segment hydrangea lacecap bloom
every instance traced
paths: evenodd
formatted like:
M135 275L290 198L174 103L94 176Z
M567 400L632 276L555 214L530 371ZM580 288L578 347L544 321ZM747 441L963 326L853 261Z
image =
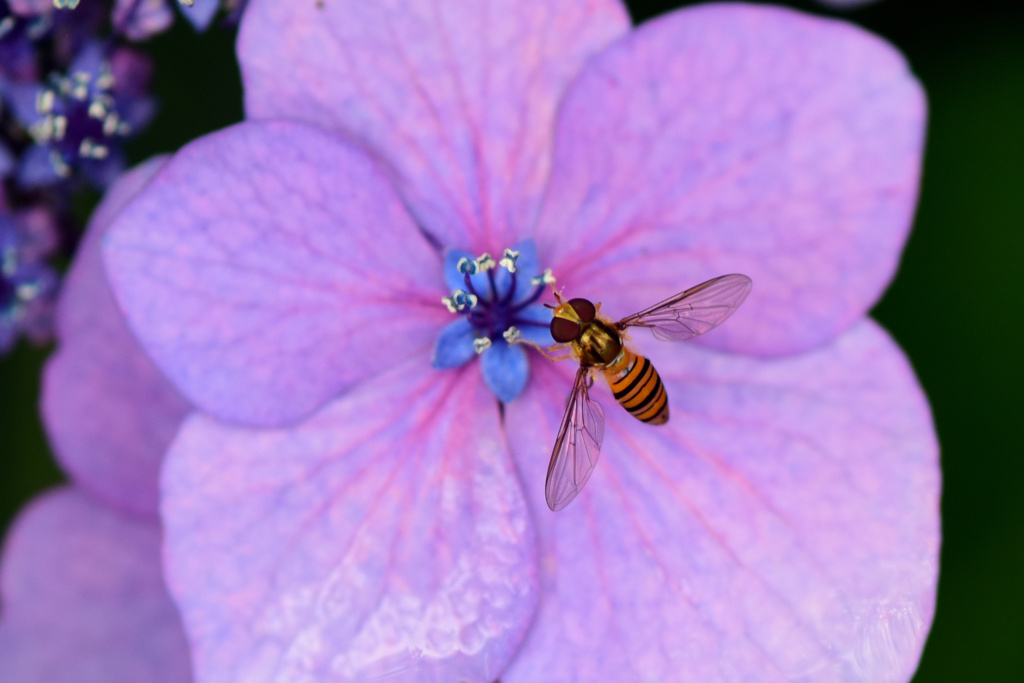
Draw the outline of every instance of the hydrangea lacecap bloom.
M180 151L114 222L105 252L116 294L148 354L204 413L188 418L166 457L162 482L168 580L192 642L197 680L366 680L386 675L395 681L786 680L906 681L912 674L933 614L938 551L938 451L926 401L904 357L883 331L864 317L893 274L915 205L924 127L924 97L902 58L884 42L849 25L762 6L710 5L678 11L633 30L617 0L255 2L248 6L238 41L250 121L199 140ZM568 293L604 302L604 312L618 318L716 274L743 271L756 283L749 299L729 323L696 343L675 347L633 340L655 362L672 398L672 421L656 429L609 410L602 463L577 502L554 516L543 502L543 474L574 369L528 352L528 380L521 394L501 407L473 361L444 371L432 367L453 314L438 302L447 295L445 259L454 250L495 255L528 239Z
M4 95L19 121L31 135L35 143L24 152L17 173L18 185L30 189L54 184L69 178L77 171L95 186L105 188L122 172L125 163L121 147L125 139L135 134L149 122L154 112L154 101L146 95L150 68L147 58L123 48L110 51L101 43L93 41L84 45L65 74L51 74L43 83L18 83L9 85Z
M191 660L182 623L166 589L160 557L161 527L157 515L157 476L159 461L190 407L151 364L128 330L106 282L100 254L101 237L113 216L163 162L156 160L126 174L113 185L93 215L75 259L68 272L57 307L58 350L47 364L43 389L43 418L52 446L76 485L42 495L23 511L4 539L0 571L0 668L5 683L192 683Z

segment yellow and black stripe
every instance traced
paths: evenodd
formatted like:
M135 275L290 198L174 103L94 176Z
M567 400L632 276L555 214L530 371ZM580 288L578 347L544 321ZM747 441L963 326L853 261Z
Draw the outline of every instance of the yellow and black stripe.
M646 358L623 348L623 352L626 356L621 363L615 363L620 368L626 366L622 370L607 368L605 373L616 400L631 414L647 424L659 425L667 422L669 416L666 391L659 375L651 362Z

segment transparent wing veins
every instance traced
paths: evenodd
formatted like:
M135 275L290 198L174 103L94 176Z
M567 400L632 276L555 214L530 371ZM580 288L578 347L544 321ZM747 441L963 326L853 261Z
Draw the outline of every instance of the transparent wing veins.
M739 274L731 274L714 278L684 291L635 314L626 317L615 324L620 330L629 327L645 327L651 329L654 338L665 341L684 341L705 333L722 323L742 304L751 290L752 284L749 277Z
M604 413L600 404L590 399L588 389L589 367L581 366L576 375L573 386L554 446L546 477L545 488L546 501L552 511L561 510L573 500L589 479L597 463L604 434Z

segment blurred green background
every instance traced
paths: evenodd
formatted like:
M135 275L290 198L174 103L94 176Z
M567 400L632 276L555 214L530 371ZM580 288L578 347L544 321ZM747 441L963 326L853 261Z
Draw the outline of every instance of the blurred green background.
M916 224L896 280L874 313L906 350L930 398L941 442L944 475L942 564L937 615L915 683L975 681L1017 683L1024 680L1024 466L1016 417L1024 407L1024 376L1021 351L1024 287L1019 279L1024 250L1024 3L987 1L931 2L923 0L884 0L858 10L834 13L812 2L783 3L808 11L845 17L889 39L903 51L928 92L931 113L922 197ZM241 91L232 49L233 33L219 29L199 37L181 20L171 32L142 45L158 62L154 89L164 105L154 127L129 150L136 162L158 152L172 151L194 137L241 119ZM5 528L21 505L36 492L60 481L37 416L38 377L48 351L23 345L0 363L0 528ZM684 4L668 0L627 2L638 22Z

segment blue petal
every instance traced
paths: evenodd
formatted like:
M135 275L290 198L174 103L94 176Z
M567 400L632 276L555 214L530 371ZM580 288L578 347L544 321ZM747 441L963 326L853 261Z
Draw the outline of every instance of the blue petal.
M72 75L79 72L83 72L88 73L93 76L97 76L100 72L105 56L103 44L97 41L90 41L84 46L80 50L68 70L68 74Z
M550 324L552 317L552 310L540 305L531 305L516 314L517 319L516 326L523 339L534 343L545 348L555 343L550 334ZM537 325L522 324L523 319L538 323Z
M529 376L529 362L525 349L518 345L510 345L501 338L481 355L481 368L485 382L502 403L508 403L517 397L525 387Z
M540 265L536 245L533 239L526 239L514 245L512 249L521 253L516 263L516 273L517 287L513 302L518 303L530 297L534 290L530 280L541 273ZM499 296L504 296L508 291L511 280L511 274L504 268L499 266L496 270L496 282ZM500 261L502 254L493 255L496 261Z
M42 118L36 108L38 95L46 89L42 86L34 83L10 83L4 90L4 97L5 101L19 123L27 129Z
M220 0L195 0L194 4L190 7L179 4L179 9L187 20L189 21L198 32L204 32L209 26L218 11Z
M122 120L130 125L130 131L137 132L148 126L157 113L158 105L154 98L132 96L115 98L117 111Z
M23 153L18 171L17 182L22 189L32 189L52 185L62 179L55 170L50 159L50 147L34 145Z
M112 149L107 157L101 160L83 159L79 162L79 174L91 183L95 188L103 190L110 186L120 176L126 165L124 155L120 150Z
M437 369L449 369L461 366L472 359L476 354L473 343L476 332L465 317L460 316L458 320L451 323L443 329L436 340L432 354L432 366Z

